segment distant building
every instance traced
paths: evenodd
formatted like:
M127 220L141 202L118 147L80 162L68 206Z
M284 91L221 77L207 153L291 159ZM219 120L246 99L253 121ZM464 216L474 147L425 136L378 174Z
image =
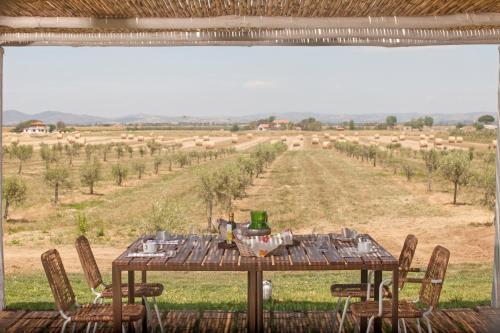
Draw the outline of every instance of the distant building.
M259 124L257 128L258 131L265 131L270 129L270 128L269 124L263 123L264 124Z
M276 129L286 129L288 127L289 121L284 119L280 119L282 120L274 120L272 123L273 128Z
M497 129L497 125L493 124L485 124L484 127L486 129L491 129L493 130Z
M48 133L49 129L50 128L41 121L35 120L33 120L29 127L25 127L23 130L23 133L34 134L41 134Z

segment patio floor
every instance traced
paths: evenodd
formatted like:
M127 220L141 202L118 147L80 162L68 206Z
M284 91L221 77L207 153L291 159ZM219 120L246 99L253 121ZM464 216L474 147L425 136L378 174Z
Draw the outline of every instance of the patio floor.
M169 311L163 313L163 319L167 332L245 332L246 320L246 314L241 312L215 311ZM442 310L435 313L431 320L434 332L451 333L476 332L500 332L500 311L485 307L478 307L474 309L458 309ZM276 311L265 313L265 327L267 332L332 332L332 312L322 311L292 312L283 312ZM62 321L56 311L19 311L0 311L0 332L60 332ZM408 332L417 332L414 320L407 320ZM351 332L353 320L349 315L346 332ZM384 321L384 331L390 331L390 321ZM111 332L110 328L98 330L102 332ZM83 327L79 327L78 332L84 332Z

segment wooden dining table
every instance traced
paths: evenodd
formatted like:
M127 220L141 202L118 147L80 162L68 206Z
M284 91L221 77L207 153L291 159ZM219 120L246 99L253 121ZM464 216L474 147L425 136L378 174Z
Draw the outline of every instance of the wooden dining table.
M142 272L142 283L147 281L146 271L228 271L247 272L248 285L247 302L247 324L248 332L262 332L264 328L263 319L263 302L262 293L263 271L312 271L337 270L360 271L360 283L367 283L368 271L374 271L374 296L377 301L380 296L378 287L382 280L382 271L392 271L392 313L391 317L393 333L398 331L398 260L386 250L368 234L360 235L372 241L373 251L363 254L356 251L356 241L343 239L340 234L329 234L327 249L323 237L321 249L317 244L318 235L294 235L294 244L286 246L277 254L264 257L245 257L240 255L238 249L225 249L220 247L218 237L207 235L198 237L178 236L179 245L165 245L166 248L174 249L175 253L172 257L151 257L129 256L142 248L142 244L145 240L155 238L151 236L142 236L129 246L112 264L113 310L113 332L121 332L122 302L121 288L122 282L122 272L128 272L128 303L134 303L135 297L133 287L136 271ZM381 319L376 319L375 324L375 332L381 332ZM366 325L366 318L360 324L363 332ZM325 292L330 291L325 287Z

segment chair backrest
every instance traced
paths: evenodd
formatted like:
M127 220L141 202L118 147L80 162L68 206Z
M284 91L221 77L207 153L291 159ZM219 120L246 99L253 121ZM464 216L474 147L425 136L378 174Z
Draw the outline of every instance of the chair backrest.
M41 260L54 298L57 309L64 312L72 308L76 303L75 295L69 281L60 256L58 251L52 248L41 255Z
M441 292L449 260L450 254L449 250L439 245L434 248L434 249L425 274L424 281L421 286L419 297L420 302L436 309L438 305ZM440 282L438 283L430 283L433 282Z
M412 262L416 249L418 243L418 239L414 235L410 234L406 237L399 259L399 288L402 289L404 285L406 278L408 274L408 270L410 269Z
M85 236L81 236L77 238L75 243L76 249L89 287L94 289L103 284L103 280L94 256L88 240Z

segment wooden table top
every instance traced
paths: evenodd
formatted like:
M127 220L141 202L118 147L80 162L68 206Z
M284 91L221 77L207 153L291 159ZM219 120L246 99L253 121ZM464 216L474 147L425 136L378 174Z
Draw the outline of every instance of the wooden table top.
M280 255L272 255L265 257L242 257L236 249L222 249L218 247L219 241L216 236L204 236L196 244L185 236L182 237L184 241L181 245L167 245L171 247L176 247L177 252L174 257L128 257L129 252L135 252L142 247L142 242L153 237L143 236L130 245L112 264L122 270L141 271L274 271L338 270L392 270L398 268L398 260L386 250L369 235L360 235L371 240L374 246L374 251L367 254L360 254L355 250L356 244L352 241L342 241L339 234L329 234L330 241L328 250L322 251L316 246L312 235L294 235L294 240L299 241L291 246L287 246Z

